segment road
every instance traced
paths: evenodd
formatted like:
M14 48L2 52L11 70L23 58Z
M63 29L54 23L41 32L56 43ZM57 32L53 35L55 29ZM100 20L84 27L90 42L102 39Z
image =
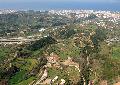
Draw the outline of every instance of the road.
M32 42L38 40L36 39L21 39L17 38L19 39L15 38L17 39L0 39L0 44L19 44Z

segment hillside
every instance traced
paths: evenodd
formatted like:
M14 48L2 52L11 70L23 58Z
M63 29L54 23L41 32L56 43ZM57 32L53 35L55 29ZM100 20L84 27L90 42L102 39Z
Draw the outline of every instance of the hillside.
M105 19L103 17L99 17L94 14L89 14L89 17L80 18L76 18L74 13L71 13L67 18L67 15L60 15L54 14L47 12L35 12L31 11L27 12L16 12L12 14L0 15L0 36L1 40L0 49L0 85L50 85L50 84L54 85L58 84L63 85L87 85L91 83L91 85L103 85L104 82L110 85L116 84L120 82L120 41L120 23L118 19L114 22L110 21L112 17Z

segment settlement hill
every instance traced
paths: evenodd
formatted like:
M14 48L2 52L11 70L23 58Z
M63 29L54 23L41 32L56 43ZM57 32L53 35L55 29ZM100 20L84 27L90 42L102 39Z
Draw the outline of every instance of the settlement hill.
M27 11L3 10L0 10L0 85L57 85L98 85L119 85L120 81L120 12L103 11L83 10L62 10L40 11L35 11L31 10Z

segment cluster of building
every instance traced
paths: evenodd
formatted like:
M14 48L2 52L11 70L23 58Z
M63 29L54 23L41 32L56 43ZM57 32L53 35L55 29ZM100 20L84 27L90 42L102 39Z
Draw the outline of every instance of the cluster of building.
M120 19L120 12L116 12L106 11L101 11L87 10L51 10L47 12L50 14L63 15L68 17L72 17L70 16L71 14L78 18L85 17L87 17L91 14L95 14L97 17L102 18L100 17L105 18L113 18ZM6 9L2 9L1 11L0 9L0 14L5 14L17 12L16 10L7 9L6 11ZM40 12L42 12L41 10Z
M7 14L17 12L14 10L9 10L11 9L5 10L7 9L2 9L1 11L0 9L0 14Z
M120 13L118 12L105 11L101 11L87 10L52 10L50 11L49 12L49 13L59 15L63 15L69 17L70 17L71 14L75 14L73 15L78 18L84 17L84 18L89 16L91 14L95 14L97 17L102 18L111 18L120 19Z

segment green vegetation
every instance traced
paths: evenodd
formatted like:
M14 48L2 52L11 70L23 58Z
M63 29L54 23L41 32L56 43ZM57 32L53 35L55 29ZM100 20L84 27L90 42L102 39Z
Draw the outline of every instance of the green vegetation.
M120 47L113 47L112 50L112 57L116 59L120 59Z
M38 62L37 61L36 59L25 59L19 58L15 60L15 62L14 60L12 64L15 66L19 67L21 70L32 70L32 68L36 67Z
M62 39L70 38L72 36L77 32L73 29L66 29L68 30L64 30L59 33L61 34L59 34Z
M25 80L24 80L21 82L16 85L28 85L29 84L37 78L34 77L30 77L29 79Z
M2 62L5 58L6 60L6 56L8 56L10 52L9 48L6 48L0 47L0 62Z
M22 85L23 82L26 82L27 85L27 82L31 83L29 82L36 78L33 77L29 78L30 77L26 74L30 72L28 71L30 71L37 66L37 62L38 63L36 59L25 59L19 58L15 60L14 60L13 64L12 62L13 65L18 67L19 69L20 67L20 71L16 73L13 77L11 77L9 81L10 83L10 85L16 84L14 85L18 84L16 85Z
M55 44L56 42L57 41L53 38L49 36L45 37L43 37L43 38L37 41L28 47L29 50L34 51L42 48L51 44Z
M48 71L48 75L47 79L52 79L58 76L58 78L53 85L56 83L60 83L62 78L66 81L65 85L81 85L85 84L88 85L89 82L94 80L95 84L98 85L100 81L104 80L108 81L108 85L113 85L113 83L117 81L117 79L120 75L120 45L119 41L120 31L119 27L120 22L117 23L110 21L111 19L98 18L95 14L91 14L87 17L81 18L76 18L74 14L70 14L69 17L63 16L64 15L51 14L47 12L31 11L24 12L26 11L21 11L11 14L0 14L0 38L4 40L4 38L9 40L10 39L15 40L13 39L19 37L18 40L22 37L26 39L36 39L38 40L27 43L25 42L21 44L1 44L0 47L0 85L3 79L10 85L28 85L33 81L36 83L42 76L45 69ZM70 66L66 64L74 64L76 65ZM80 71L79 73L78 68Z
M25 75L26 71L24 70L21 71L17 73L12 77L11 78L9 81L10 83L8 84L12 85L17 84L25 79Z
M67 67L62 69L50 68L48 70L48 78L51 78L52 79L56 77L57 76L58 76L58 80L65 79L67 80L65 81L69 81L66 83L71 83L71 85L73 81L75 85L75 82L76 84L79 79L79 73L78 69L77 69L74 67ZM60 82L59 80L58 82Z

